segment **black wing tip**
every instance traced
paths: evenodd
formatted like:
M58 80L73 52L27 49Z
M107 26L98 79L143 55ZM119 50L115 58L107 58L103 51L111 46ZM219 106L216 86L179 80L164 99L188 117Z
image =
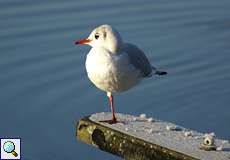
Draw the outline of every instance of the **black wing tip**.
M164 75L169 74L165 71L156 71L156 73L154 74L160 75Z

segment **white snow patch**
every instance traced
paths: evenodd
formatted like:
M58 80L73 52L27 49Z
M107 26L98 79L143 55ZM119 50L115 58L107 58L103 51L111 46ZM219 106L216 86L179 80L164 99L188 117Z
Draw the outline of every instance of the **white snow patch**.
M222 140L222 144L226 144L230 142L227 140Z
M207 136L211 137L215 137L216 136L214 132L210 132L212 133L206 133L205 132L204 137L209 137Z
M142 119L146 119L146 114L143 113L138 116Z
M211 132L210 135L214 137L216 136L214 132Z
M176 125L167 125L166 128L166 130L171 131L176 131L183 130L181 128Z
M150 129L146 132L150 133L153 133L153 129Z
M193 136L193 132L191 131L185 131L184 133L185 137L188 137Z
M149 122L153 122L155 120L152 118L148 118L147 121Z
M219 146L215 149L218 151L222 151L223 149L222 145Z

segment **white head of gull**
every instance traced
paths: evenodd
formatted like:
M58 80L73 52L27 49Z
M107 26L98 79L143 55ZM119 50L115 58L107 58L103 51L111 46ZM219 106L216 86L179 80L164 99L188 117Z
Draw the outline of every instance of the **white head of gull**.
M113 93L125 91L135 86L144 78L150 77L155 74L158 75L164 75L168 73L166 72L157 70L156 68L152 66L143 52L136 46L132 44L123 42L123 41L118 31L109 25L101 25L92 31L88 38L80 40L75 42L76 45L81 44L86 44L92 47L90 51L87 56L86 63L86 68L88 76L91 81L95 86L104 91L107 92L112 112L112 119L101 121L112 124L117 123L117 120L115 114Z

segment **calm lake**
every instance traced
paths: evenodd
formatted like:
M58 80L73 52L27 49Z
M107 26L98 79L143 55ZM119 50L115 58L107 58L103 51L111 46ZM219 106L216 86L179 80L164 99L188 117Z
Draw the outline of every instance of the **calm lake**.
M171 122L202 132L214 132L218 137L230 140L229 128L230 118L230 8L230 0L197 0L193 1L179 0L118 0L114 1L100 0L91 1L87 0L57 0L49 1L41 0L37 1L31 0L0 0L0 7L0 101L0 137L22 137L22 154L24 159L42 160L53 159L62 160L87 159L114 160L119 158L86 145L76 140L75 133L75 127L77 120L92 113L110 111L105 93L97 89L87 78L85 67L85 59L90 47L86 46L75 46L74 41L88 36L92 29L101 24L109 24L115 27L120 33L125 41L138 45L146 54L153 65L168 72L165 77L154 77L144 81L138 86L124 93L114 95L117 112L127 113L135 115L146 113L148 117L152 117Z

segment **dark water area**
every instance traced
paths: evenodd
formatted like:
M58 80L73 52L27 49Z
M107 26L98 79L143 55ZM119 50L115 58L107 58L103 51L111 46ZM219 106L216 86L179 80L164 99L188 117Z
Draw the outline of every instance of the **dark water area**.
M87 0L81 1L73 0L65 1L61 0L49 1L42 0L38 1L26 0L0 0L0 7L0 112L0 137L22 137L22 154L25 159L41 160L48 159L98 159L102 160L119 158L103 152L77 141L75 137L75 123L81 118L96 112L105 112L110 111L106 97L106 94L94 87L88 79L85 70L85 61L86 55L90 48L85 46L81 47L74 46L74 41L87 36L97 26L103 24L109 24L115 27L121 34L124 41L136 44L145 52L152 64L167 71L169 75L162 77L155 77L144 81L138 86L127 92L115 95L115 102L118 112L138 115L145 112L148 116L175 123L202 132L215 132L218 137L230 140L229 128L230 116L230 37L230 0L202 0L196 1L172 0L131 0L124 1L120 0L113 1L99 0L91 1Z

